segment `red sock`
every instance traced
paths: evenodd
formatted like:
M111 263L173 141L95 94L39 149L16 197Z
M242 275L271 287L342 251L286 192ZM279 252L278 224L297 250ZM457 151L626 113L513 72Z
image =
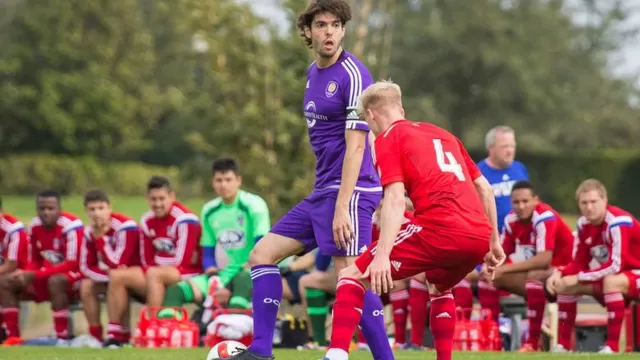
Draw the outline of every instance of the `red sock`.
M456 307L453 295L449 290L438 296L432 295L431 302L430 327L433 335L434 343L437 355L436 360L452 360L453 337L456 320Z
M367 342L363 332L361 328L358 326L356 330L357 332L357 343L360 344L367 344Z
M70 314L68 309L62 309L60 310L55 310L53 314L53 322L56 335L57 339L68 339L69 337L68 328L69 330L69 318Z
M525 285L526 292L527 316L529 323L529 334L527 343L537 350L539 346L541 332L541 328L544 315L544 311L546 303L546 296L542 282L538 281L527 281Z
M501 308L500 305L500 300L499 291L492 285L483 281L478 281L478 298L482 309L490 311L492 319L498 323Z
M577 313L577 306L576 297L571 295L557 295L558 311L558 343L563 346L567 350L572 351L573 347L571 341Z
M457 309L459 314L463 315L466 320L469 320L471 315L471 311L473 307L473 294L471 289L471 285L469 281L465 279L456 285L452 290Z
M125 339L123 338L122 327L119 323L113 322L109 322L107 328L107 338L112 339L119 342L125 342Z
M2 313L8 337L20 337L19 320L19 308L3 308Z
M359 323L361 318L364 299L365 287L358 281L351 278L343 278L338 281L333 309L333 320L331 336L329 347L331 349L339 349L348 353L352 336Z
M427 305L429 301L429 295L427 285L415 279L410 280L409 298L408 303L409 301L411 328L411 344L422 347L424 338L424 333L427 317Z
M103 341L103 329L101 325L97 325L95 326L89 326L89 331L90 335L97 339L101 341Z
M404 344L406 341L406 331L409 297L409 291L405 289L394 291L389 295L393 311L393 316L395 335L395 344Z
M618 352L619 350L620 335L623 321L625 316L625 312L626 308L623 296L621 293L606 293L604 297L607 310L609 316L607 330L607 338L606 345L610 347L614 352Z

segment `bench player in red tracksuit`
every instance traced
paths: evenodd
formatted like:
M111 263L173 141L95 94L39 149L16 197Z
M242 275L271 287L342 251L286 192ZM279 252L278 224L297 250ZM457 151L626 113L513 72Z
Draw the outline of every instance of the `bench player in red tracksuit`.
M90 223L85 229L80 258L80 269L85 278L81 281L80 294L84 312L89 326L89 333L98 340L103 341L103 330L100 320L100 310L99 295L106 295L110 272L114 269L140 265L139 247L140 229L134 220L125 215L113 212L108 195L100 189L95 189L85 193L84 204ZM128 312L124 315L128 320Z
M544 282L553 273L554 269L567 265L572 259L574 236L571 229L562 219L558 212L540 200L532 183L525 180L514 184L511 194L512 209L505 218L502 235L502 246L508 258L507 263L496 269L493 283L496 288L525 297L527 305L527 317L529 321L529 336L527 341L522 347L520 351L526 352L538 350L542 323L547 297L544 290ZM495 320L499 314L500 308L491 309ZM489 281L486 272L481 271L480 277L485 281Z
M1 298L3 308L18 310L18 304L20 300L31 300L37 302L50 301L53 314L53 323L57 338L65 340L69 338L68 328L70 314L68 308L71 301L78 299L80 282L82 278L79 267L79 256L82 236L84 231L83 224L77 216L61 210L59 193L51 191L41 192L37 197L37 210L38 216L31 221L29 227L29 238L31 249L31 262L25 270L14 271L7 279L2 290ZM5 323L11 336L19 336L18 316L10 318L5 318Z
M141 265L115 269L110 271L107 299L109 322L104 347L118 347L129 341L128 324L122 323L127 310L129 295L133 295L146 301L147 306L162 306L166 287L185 279L202 273L202 255L199 243L201 235L201 226L197 216L185 206L175 200L175 194L171 188L169 180L163 177L153 176L147 184L147 199L151 210L143 215L140 224L142 236L140 240L140 253Z
M5 288L4 280L12 273L17 270L25 269L30 262L29 246L27 232L23 223L13 216L2 209L2 201L0 198L0 289ZM10 319L9 323L18 324L18 309L11 307L4 309L0 308L0 330L3 326L5 317Z
M559 338L570 338L575 322L576 314L575 307L565 307L567 303L575 302L575 295L592 295L607 308L608 315L607 338L605 346L601 349L600 353L615 353L619 351L620 332L625 314L626 302L640 298L640 223L626 211L608 204L606 188L599 180L589 179L582 182L575 193L582 216L578 221L577 234L573 261L563 269L555 272L547 281L547 288L550 293L558 295L560 322L558 332ZM556 351L561 352L571 350L561 344Z

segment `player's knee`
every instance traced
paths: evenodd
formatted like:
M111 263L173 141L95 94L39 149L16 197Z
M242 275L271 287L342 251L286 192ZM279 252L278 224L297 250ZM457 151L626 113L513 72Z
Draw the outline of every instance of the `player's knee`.
M145 272L145 277L148 282L156 282L160 281L163 276L164 270L163 268L157 267L154 266L147 269L146 274Z
M67 284L67 280L66 276L57 274L59 275L54 275L49 278L48 281L48 287L50 292L58 292L66 289Z
M274 254L272 253L266 248L256 246L251 252L249 258L248 262L251 267L259 265L273 264L278 260L274 258Z
M345 278L354 278L358 279L362 278L362 274L363 275L360 271L355 265L351 265L344 268L339 272L339 277L340 279Z
M617 274L613 275L606 276L603 280L603 289L604 293L621 292L626 292L628 288L628 280L626 276L622 274Z

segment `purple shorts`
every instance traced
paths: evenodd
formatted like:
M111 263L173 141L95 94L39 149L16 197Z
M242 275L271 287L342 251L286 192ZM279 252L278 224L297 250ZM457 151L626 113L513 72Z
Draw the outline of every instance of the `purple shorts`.
M318 247L322 254L332 256L357 256L369 247L372 237L372 220L373 214L381 199L382 192L369 192L355 191L350 200L349 209L355 234L355 239L346 250L337 248L335 244L332 227L334 212L338 191L333 189L315 190L280 219L278 223L274 225L270 232L279 235L297 240L304 244L306 253Z

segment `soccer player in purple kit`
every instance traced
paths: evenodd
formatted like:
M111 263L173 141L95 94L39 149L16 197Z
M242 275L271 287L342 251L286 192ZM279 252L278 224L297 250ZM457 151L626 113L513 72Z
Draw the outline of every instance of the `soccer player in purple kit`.
M303 110L308 126L311 145L317 160L316 179L313 192L293 208L255 245L249 260L253 285L253 299L254 337L250 347L236 355L231 359L272 359L272 342L278 309L282 296L282 286L277 263L286 257L319 248L322 253L333 257L336 273L354 262L355 258L371 244L372 216L382 196L379 178L373 167L369 141L369 129L366 121L360 119L356 110L357 100L362 91L372 83L371 75L361 62L343 49L342 44L346 24L351 18L351 10L346 0L314 0L298 18L297 26L309 47L314 50L316 61L308 68ZM366 294L361 325L374 359L387 360L394 358L385 330L381 299L370 291Z

